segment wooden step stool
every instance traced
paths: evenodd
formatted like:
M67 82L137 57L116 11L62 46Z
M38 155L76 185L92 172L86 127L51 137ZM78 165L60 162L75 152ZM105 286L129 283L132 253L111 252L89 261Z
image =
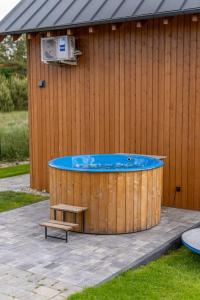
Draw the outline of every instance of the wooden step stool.
M45 239L47 239L49 237L59 239L67 241L66 242L67 244L68 238L68 232L79 226L79 224L76 224L76 215L78 214L82 214L82 228L84 233L85 217L85 211L89 208L84 207L80 207L62 204L58 204L58 205L51 206L51 210L52 208L54 211L54 220L49 220L51 221L41 223L40 226L44 227L45 229ZM59 229L65 231L66 237L65 235L65 239L57 236L48 235L48 231L47 233L48 228ZM75 217L75 223L73 223L65 222L66 218L66 214L67 212L74 213ZM62 213L62 220L64 221L58 221L57 218L57 211L61 211Z
M81 207L69 205L63 204L59 204L57 205L51 206L51 210L52 208L54 212L54 220L57 220L57 211L63 212L62 213L62 219L64 223L66 220L66 213L73 213L75 218L74 222L77 223L76 220L77 213L78 214L82 214L82 230L84 234L85 220L85 212L89 209L86 207Z
M45 228L45 239L47 239L49 237L59 239L67 241L66 242L67 244L68 238L68 231L70 231L74 228L73 227L68 225L70 223L66 223L66 224L63 222L55 223L51 221L47 221L49 222L44 222L39 225ZM66 236L64 240L63 238L56 236L48 235L47 230L48 228L59 229L64 230L66 234Z

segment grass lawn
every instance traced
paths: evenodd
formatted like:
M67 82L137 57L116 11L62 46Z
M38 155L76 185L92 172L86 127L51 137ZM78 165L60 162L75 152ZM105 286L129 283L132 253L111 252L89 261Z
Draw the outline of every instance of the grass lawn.
M0 161L21 161L26 160L29 156L28 130L28 112L24 111L16 111L18 112L2 113L0 111Z
M47 199L47 197L39 195L34 195L25 193L9 191L4 191L6 192L0 192L0 212L8 211L9 210L24 206L39 202L43 200Z
M30 172L30 168L29 164L22 164L24 165L20 165L3 168L0 168L0 179L3 178L10 177L18 175L26 174Z
M181 249L174 251L147 265L134 270L131 270L104 284L98 287L87 289L79 294L72 295L69 299L73 300L139 300L195 300L200 299L200 256L194 254L183 247Z
M28 121L28 112L26 111L13 111L15 112L4 113L0 112L0 129L8 128L20 127L26 125L27 127Z

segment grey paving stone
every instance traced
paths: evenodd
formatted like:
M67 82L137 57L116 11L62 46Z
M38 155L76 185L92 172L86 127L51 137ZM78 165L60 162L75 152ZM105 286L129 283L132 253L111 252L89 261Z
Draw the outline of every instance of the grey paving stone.
M4 283L2 284L1 282L0 287L0 293L2 293L8 296L18 298L24 297L28 297L30 293L30 292L25 290L22 288L18 286L19 287L15 287L10 284L8 283L10 282Z
M67 299L65 298L75 293L83 291L82 290L82 289L77 287L76 289L70 289L60 294L60 296L66 297L64 298Z
M29 174L25 174L25 175L16 176L8 178L2 179L0 179L0 191L13 190L13 191L18 190L20 190L26 187L29 187L30 183L30 176Z
M49 298L53 297L59 294L59 291L49 287L45 286L41 286L37 288L33 291L37 294Z
M57 281L54 280L56 279L47 278L45 278L39 281L40 286L41 285L46 286L51 288L52 287L57 290L59 289L55 288L56 284L60 283Z
M57 290L63 292L70 289L74 289L72 288L76 289L76 287L72 285L69 285L69 286L65 283L59 281L55 283L52 287Z
M3 300L14 300L14 298L10 296L0 293L0 299Z
M32 293L27 297L29 298L21 298L17 300L49 300L50 298L43 296L33 293ZM66 300L64 299L63 299L61 300Z
M52 300L66 300L66 296L63 296L60 295L53 297Z
M64 300L65 296L80 290L84 287L86 287L98 284L146 259L151 255L170 243L172 239L176 239L184 231L200 223L200 212L191 211L173 208L163 208L161 221L159 225L147 231L126 235L101 236L95 235L87 235L72 233L69 234L69 243L65 244L64 242L51 239L44 240L44 230L38 226L40 222L49 218L49 202L45 201L36 204L0 214L0 293L8 297L16 296L19 300L30 299L39 300L60 299ZM20 225L24 222L25 226Z

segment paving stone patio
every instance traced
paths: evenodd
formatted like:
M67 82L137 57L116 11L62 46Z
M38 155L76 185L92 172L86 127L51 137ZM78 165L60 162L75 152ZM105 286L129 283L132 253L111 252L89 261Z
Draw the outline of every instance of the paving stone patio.
M178 238L182 232L200 223L200 212L189 211L172 208L163 208L162 213L162 219L160 224L150 230L134 234L106 236L99 235L90 235L70 233L69 238L69 243L53 239L44 240L44 229L39 227L38 223L49 218L48 213L49 204L48 201L46 201L0 214L0 299L17 299L22 300L29 299L40 300L51 299L58 300L65 299L66 296L85 287L92 286L101 283L122 271L158 256Z
M5 178L4 179L0 179L0 192L3 191L11 190L12 191L20 191L24 190L29 189L30 183L30 175L28 174L23 175L17 176Z
M23 175L15 176L2 179L0 179L0 192L7 191L12 191L29 193L34 194L43 195L48 196L48 195L45 191L41 192L34 190L30 188L30 176L29 174L25 174Z

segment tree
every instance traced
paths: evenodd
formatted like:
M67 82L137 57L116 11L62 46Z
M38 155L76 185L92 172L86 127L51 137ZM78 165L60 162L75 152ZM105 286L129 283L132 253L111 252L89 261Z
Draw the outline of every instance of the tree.
M25 78L21 78L18 76L12 76L10 82L10 86L11 98L13 102L15 110L19 110L19 111L28 109L28 100L27 83L27 79Z
M26 39L25 35L23 35L15 42L13 42L11 37L7 36L0 44L0 71L2 75L3 73L6 77L10 77L13 74L17 74L20 76L25 76L26 74L27 55L26 46Z
M26 69L27 65L27 56L26 43L26 39L25 35L21 35L23 36L17 40L13 45L11 56L11 62L16 64L20 67L24 69Z
M26 38L24 34L15 42L13 42L11 37L7 36L0 44L0 111L4 111L21 110L27 109L27 90L26 67L27 56L26 47Z
M9 87L9 83L7 79L3 76L1 74L0 79L0 111L5 112L13 111L14 109L14 105L12 100L10 91Z
M4 41L0 43L0 64L3 64L8 63L8 57L6 49L6 45L5 41Z

